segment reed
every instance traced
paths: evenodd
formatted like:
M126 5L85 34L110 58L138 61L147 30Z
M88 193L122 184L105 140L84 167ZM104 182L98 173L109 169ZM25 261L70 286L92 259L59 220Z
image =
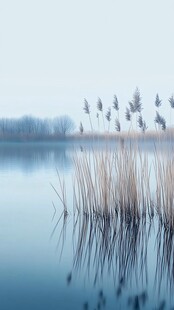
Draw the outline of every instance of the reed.
M76 152L73 159L74 167L74 173L72 181L73 193L72 197L74 212L82 213L90 216L94 215L98 217L111 218L119 214L120 219L130 222L132 221L136 222L143 218L151 219L156 215L161 223L162 222L165 227L174 230L174 158L171 153L155 149L150 160L148 153L143 152L135 145L124 145L124 141L117 146L115 152L107 145L105 149L101 150L95 150ZM52 186L56 192L63 205L64 213L68 212L68 208L66 199L66 186L64 180L62 181L58 173L59 185L59 190Z
M74 180L74 192L76 205L76 209L87 214L95 214L107 217L114 216L114 214L119 212L124 217L129 218L131 217L138 218L146 213L145 204L152 207L151 200L150 186L149 184L150 174L147 156L135 149L125 147L122 144L115 153L108 148L104 151L83 152L82 154L77 154L74 158L75 175Z
M64 177L62 180L59 173L57 169L56 170L58 178L58 180L59 192L56 188L52 183L50 184L53 189L61 202L62 206L63 204L63 209L64 215L65 217L68 213L67 208L67 202L66 189Z
M137 222L141 219L147 217L151 220L156 214L159 220L164 226L174 230L174 159L171 154L163 153L154 148L153 161L149 162L148 154L141 152L138 146L138 141L142 139L142 135L136 131L125 133L120 133L121 127L119 120L119 106L117 97L115 94L113 104L113 109L118 113L115 123L115 128L119 133L117 137L118 141L115 151L109 147L109 143L106 143L102 151L93 149L89 152L84 150L80 153L77 152L74 157L74 173L72 186L73 188L73 202L74 212L82 213L88 216L95 216L109 219L119 214L120 219L131 223L132 221ZM125 114L127 121L132 121L133 115L136 115L136 128L137 124L144 134L147 128L146 123L142 115L142 100L139 89L136 88ZM158 134L150 132L146 135L147 141L156 138L158 143L169 138L171 142L173 130L166 130L166 122L163 116L159 115L159 109L162 103L162 101L157 93L155 101L156 113L155 122L160 130ZM66 190L65 183L61 181L58 174L61 194L57 193L64 207L65 213L67 212L66 195ZM91 112L89 104L85 98L83 110L88 114L92 135L92 141L95 142L95 138L99 137L94 132L91 120ZM105 128L103 113L103 103L98 97L97 106L98 111L102 114L103 122L103 127ZM111 108L109 107L105 115L108 122L108 133L109 133L111 118ZM108 138L112 138L112 134L105 134L105 142L109 142ZM84 131L82 123L80 125L80 133L86 138L83 133ZM169 101L173 108L173 96ZM151 180L153 177L153 189L151 189ZM99 122L99 113L96 114ZM143 134L143 142L146 141ZM114 139L117 136L113 135Z
M87 278L93 281L94 285L101 282L108 275L112 277L116 290L117 298L127 284L130 285L134 282L146 287L148 281L148 250L151 231L155 232L156 241L154 247L155 251L154 286L160 295L163 288L162 284L165 280L168 288L173 292L174 284L174 248L173 244L174 236L174 158L172 153L159 150L156 146L151 159L147 153L143 153L134 145L125 146L123 142L114 152L108 146L101 151L77 152L74 157L74 173L72 181L73 191L74 223L72 235L73 243L73 260L71 273L83 274ZM66 232L67 217L62 216L63 226L58 243L62 240L61 255L62 255ZM57 227L57 222L52 232L54 234Z
M159 147L161 141L173 136L173 131L166 130L166 121L157 110L155 122L161 130L151 136L150 132L146 135L146 139L157 137L157 146L154 145L154 150L151 154L141 151L138 145L138 139L143 136L136 132L127 133L121 132L114 150L109 139L105 139L105 146L101 149L96 150L92 148L88 151L83 148L81 152L76 152L73 159L74 167L74 174L72 179L73 195L72 199L74 212L73 245L74 250L72 271L80 274L85 273L86 278L92 277L94 285L106 276L113 274L117 298L127 284L138 283L141 277L143 286L148 284L148 262L147 257L149 240L152 226L155 230L158 226L158 233L156 239L156 268L154 284L160 295L162 280L166 280L171 291L174 286L174 262L173 257L174 249L173 245L174 227L174 158L172 152L162 151ZM147 128L141 113L142 107L140 92L137 88L132 100L129 104L125 114L127 121L131 121L134 113L136 116L136 122L144 134ZM59 177L60 190L58 192L62 203L65 199L64 188ZM140 302L140 294L130 301L137 307ZM109 108L106 117L108 124L108 133L111 119L111 112ZM117 116L115 129L120 132L119 116ZM157 95L155 104L158 109L162 103ZM99 99L98 110L103 113L103 105ZM116 96L114 107L116 111L118 102ZM66 217L64 217L63 227L66 226ZM62 232L62 248L64 241L64 235ZM92 130L93 143L95 134ZM65 215L69 211L66 204L66 210ZM105 137L112 137L111 133ZM90 115L89 108L86 113Z

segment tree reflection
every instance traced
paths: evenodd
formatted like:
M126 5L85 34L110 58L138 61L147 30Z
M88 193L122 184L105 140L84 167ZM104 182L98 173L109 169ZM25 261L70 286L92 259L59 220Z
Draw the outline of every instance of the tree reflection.
M72 158L71 154L72 148L70 144L52 143L9 143L5 144L1 144L0 151L0 169L3 169L3 167L9 167L10 171L13 167L18 168L25 172L29 171L30 172L36 170L43 167L57 167L60 171L64 170L64 171L70 168L72 164Z

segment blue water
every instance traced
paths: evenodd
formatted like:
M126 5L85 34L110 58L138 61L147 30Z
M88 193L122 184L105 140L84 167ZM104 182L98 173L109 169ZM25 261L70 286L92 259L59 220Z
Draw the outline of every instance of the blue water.
M82 217L73 217L73 209L65 219L62 214L63 208L51 185L58 186L57 168L61 177L65 180L70 206L72 197L73 153L75 149L70 144L56 145L14 144L12 145L0 145L0 260L0 310L24 310L57 309L64 310L77 309L171 309L174 304L172 291L174 282L171 267L167 268L167 263L163 262L162 248L158 248L159 244L163 244L165 236L163 232L157 236L158 228L157 222L147 223L144 231L141 225L136 233L137 239L130 228L121 228L119 223L111 225L110 231L101 230L101 223L86 220ZM169 257L169 266L172 266L172 248ZM79 246L82 235L83 239L82 245ZM80 147L76 146L76 150L80 151Z

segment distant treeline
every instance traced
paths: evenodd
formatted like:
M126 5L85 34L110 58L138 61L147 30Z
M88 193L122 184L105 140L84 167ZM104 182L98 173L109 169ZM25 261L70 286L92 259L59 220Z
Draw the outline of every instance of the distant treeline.
M42 119L37 117L29 116L25 116L18 118L0 118L0 140L11 140L38 139L42 140L44 139L48 139L65 138L68 134L72 133L75 128L75 125L73 121L69 116L65 115L65 116L56 117L52 119Z

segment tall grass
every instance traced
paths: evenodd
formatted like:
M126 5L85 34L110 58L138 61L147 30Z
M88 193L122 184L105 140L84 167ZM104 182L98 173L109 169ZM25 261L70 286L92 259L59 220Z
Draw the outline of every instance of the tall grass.
M149 182L149 169L147 155L142 155L140 151L124 147L123 145L115 152L108 149L104 151L83 152L83 154L77 154L74 158L75 173L74 184L74 192L76 204L76 209L82 211L87 214L91 214L93 213L107 217L112 216L116 213L120 212L121 216L128 218L131 216L138 218L145 212L144 205L151 206L151 196Z
M149 158L148 153L144 153L135 146L125 146L123 142L115 151L111 150L108 145L104 150L83 151L75 154L73 159L74 163L74 173L72 181L73 193L72 199L74 208L74 212L82 213L91 216L95 215L100 217L109 218L118 215L127 222L138 221L142 218L153 218L154 215L158 216L159 220L167 227L174 230L174 158L171 153L162 152L155 148L152 158ZM66 186L64 182L62 183L59 176L60 191L58 191L59 196L66 212L68 208L65 195L66 190Z
M174 157L172 152L163 151L158 148L163 137L171 141L173 133L169 128L166 132L166 121L157 110L155 121L158 126L158 134L146 133L146 139L157 137L157 146L151 154L141 151L138 146L139 133L133 131L129 134L119 131L119 122L115 123L119 138L114 151L107 139L104 148L99 150L92 149L88 151L76 152L74 158L74 174L72 179L73 195L72 199L73 203L75 223L73 229L74 249L73 268L79 272L85 269L88 277L92 273L94 284L104 276L104 272L113 273L113 280L117 279L119 283L116 292L119 295L126 282L134 280L138 283L138 279L147 284L148 280L147 260L148 242L153 222L158 225L158 233L156 239L157 248L155 281L160 293L163 276L165 275L172 290L174 283L174 261L173 257L174 249L173 245L174 225ZM140 93L137 88L132 101L128 103L131 109L126 109L126 121L132 121L133 112L136 116L136 124L144 133L147 128L146 123L141 114L142 106ZM108 123L108 133L111 119L111 111L109 108L106 116ZM69 207L62 202L66 200L64 195L58 194L67 213ZM162 102L157 95L155 104L158 109ZM98 110L103 113L103 106L101 100L98 101ZM117 111L118 100L115 96L115 110ZM64 194L64 188L60 186L60 193ZM86 113L90 115L89 108ZM59 183L62 184L59 178Z
M174 236L174 158L173 153L155 147L151 154L143 152L135 145L121 143L114 151L107 145L103 150L83 151L74 155L74 174L72 178L73 195L72 199L74 210L73 243L73 265L72 270L79 273L84 272L86 277L93 280L94 285L104 279L107 273L112 276L116 287L116 294L120 294L126 284L137 283L141 280L143 285L148 283L148 262L147 258L150 234L153 226L158 229L156 237L154 262L157 262L154 269L155 275L154 286L160 295L164 280L172 292L174 285L174 248L173 244ZM65 189L61 180L59 179L60 188L59 195L65 210L64 215L67 215L69 205L64 203L65 199ZM66 227L66 216L64 216L62 232L62 254L64 239L64 227Z

